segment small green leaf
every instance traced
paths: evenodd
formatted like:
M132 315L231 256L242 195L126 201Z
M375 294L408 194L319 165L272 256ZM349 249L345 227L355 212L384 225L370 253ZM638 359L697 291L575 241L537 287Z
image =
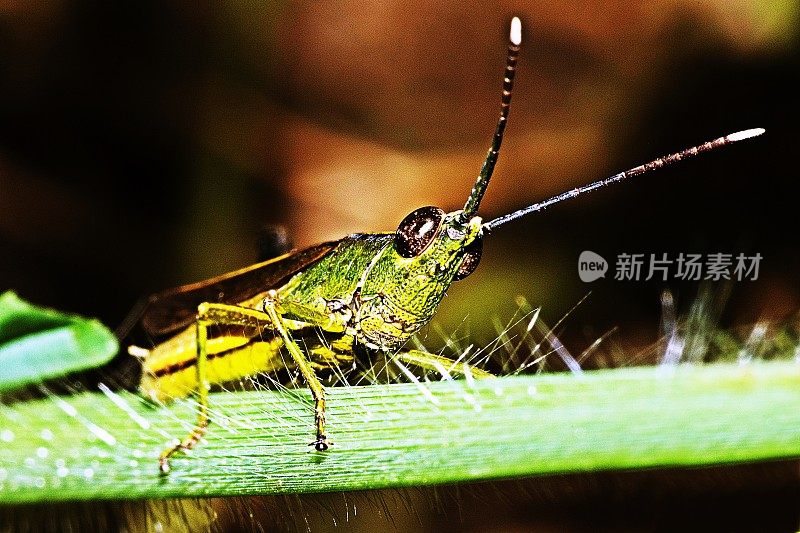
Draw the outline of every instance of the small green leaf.
M118 352L118 343L114 334L98 321L35 306L19 298L15 293L9 291L0 295L0 393L78 371L100 366L108 362Z

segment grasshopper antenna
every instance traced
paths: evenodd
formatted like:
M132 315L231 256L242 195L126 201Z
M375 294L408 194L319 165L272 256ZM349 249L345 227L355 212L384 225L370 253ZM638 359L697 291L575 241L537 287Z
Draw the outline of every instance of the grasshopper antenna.
M518 17L514 17L511 22L501 104L501 111L492 142L475 184L465 205L461 216L462 220L467 221L475 215L479 207L482 198L486 190L498 158L508 117L513 88L516 65L520 48L522 31L521 22Z
M759 136L766 131L762 128L754 128L733 133L675 153L654 160L646 164L635 167L602 180L564 192L551 198L524 208L506 215L501 216L483 224L483 228L491 230L503 224L531 213L540 211L554 204L626 179L630 177L637 176L662 167L735 142Z

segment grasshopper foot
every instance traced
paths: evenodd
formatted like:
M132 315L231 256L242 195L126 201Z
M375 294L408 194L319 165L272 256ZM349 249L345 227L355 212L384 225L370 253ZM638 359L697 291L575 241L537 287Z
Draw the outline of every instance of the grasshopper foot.
M170 471L169 457L173 454L165 452L161 454L158 461L159 467L159 471L161 475L167 475ZM176 447L175 452L180 447ZM174 453L173 450L169 450L169 451Z
M159 470L162 475L167 475L170 471L170 458L176 453L192 449L200 440L207 431L207 421L202 425L196 426L188 436L181 442L165 450L160 454L158 462L159 466Z
M317 451L323 452L328 450L333 443L328 441L326 435L320 435L315 441L309 444L309 446L313 446Z

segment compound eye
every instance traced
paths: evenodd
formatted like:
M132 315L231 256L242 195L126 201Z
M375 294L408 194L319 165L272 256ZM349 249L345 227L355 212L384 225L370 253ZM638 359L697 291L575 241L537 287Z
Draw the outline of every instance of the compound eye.
M454 281L462 280L474 272L478 265L482 254L482 238L479 237L467 246L463 260L454 278Z
M395 249L401 257L410 258L419 256L433 241L441 225L445 212L437 207L429 206L420 208L407 215L399 225L397 229L394 241Z

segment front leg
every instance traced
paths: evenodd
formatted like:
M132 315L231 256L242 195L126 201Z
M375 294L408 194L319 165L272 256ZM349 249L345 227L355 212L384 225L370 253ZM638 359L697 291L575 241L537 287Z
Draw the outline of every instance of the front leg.
M297 365L311 391L314 402L314 408L316 432L316 440L309 444L319 451L324 451L328 449L329 445L325 431L325 393L324 388L312 367L310 361L291 337L289 331L277 310L277 291L271 290L263 303L264 311L270 318L276 329L283 339L285 346Z

